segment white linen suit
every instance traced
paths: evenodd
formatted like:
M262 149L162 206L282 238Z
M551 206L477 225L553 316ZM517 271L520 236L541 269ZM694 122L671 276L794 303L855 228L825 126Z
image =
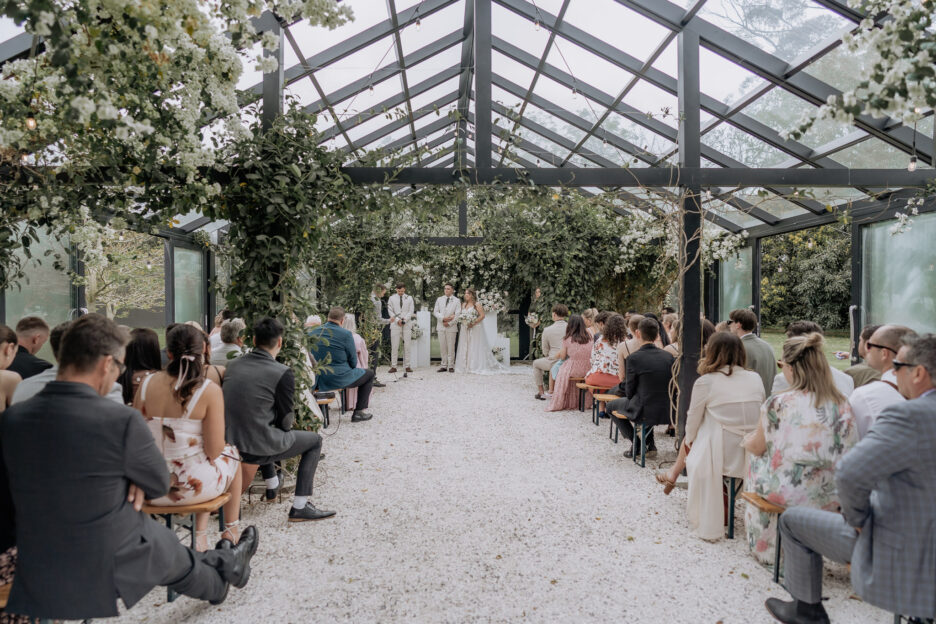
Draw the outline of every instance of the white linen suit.
M399 358L399 345L402 334L404 350L403 364L405 368L410 368L411 342L411 332L415 311L414 299L406 294L394 294L389 297L388 304L388 309L390 317L391 343L391 356L390 361L391 367L395 368ZM403 321L402 327L397 321Z
M455 360L455 348L458 326L453 317L448 327L443 325L443 318L457 315L461 306L461 300L456 296L443 296L437 298L433 310L433 314L437 320L437 330L439 339L441 362L441 366L445 368L453 368Z

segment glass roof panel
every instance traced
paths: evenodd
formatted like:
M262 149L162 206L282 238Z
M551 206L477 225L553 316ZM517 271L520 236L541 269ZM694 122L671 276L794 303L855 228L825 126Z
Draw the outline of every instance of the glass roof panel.
M421 94L411 97L411 104L415 116L422 112L430 112L434 110L432 103L450 94L457 94L458 88L458 78L452 78L439 85L436 86Z
M524 88L529 88L535 73L532 69L494 50L492 53L492 72Z
M547 63L571 75L581 81L603 91L612 97L616 96L633 75L617 66L591 53L569 40L561 37L557 37L547 57Z
M521 137L527 141L536 145L550 152L559 156L563 156L567 154L569 150L524 127L520 127L515 134Z
M262 72L255 68L257 64L256 60L262 51L262 45L258 42L247 52L242 63L243 69L236 87L239 90L246 90L253 86L262 82Z
M375 70L394 60L394 40L392 36L388 36L334 63L315 71L315 76L326 93L332 92L353 81L372 75Z
M331 103L341 119L352 118L361 114L372 112L383 112L383 107L377 107L380 103L402 92L402 85L399 75L368 88L337 104ZM309 85L311 85L311 81L305 80Z
M792 61L817 45L829 39L831 34L840 33L855 25L843 17L809 0L773 0L769 2L742 0L708 0L699 12L701 18L788 62Z
M857 201L869 198L865 193L857 189L852 188L810 187L798 191L803 197L815 200L827 205L839 205L846 204L852 201Z
M311 26L305 19L288 27L303 54L307 58L323 51L373 26L389 19L386 2L382 0L343 0L343 4L351 7L354 13L354 20L332 30L321 26ZM284 53L287 68L300 62L292 48L287 42Z
M578 142L584 136L585 132L577 127L569 124L546 111L533 105L528 105L525 110L524 116L568 138L574 142Z
M758 77L732 62L702 47L700 51L700 88L702 92L724 103L729 105L742 99L745 95L766 85L766 81Z
M416 84L460 63L460 46L454 45L422 62L407 68L406 73L410 85Z
M584 148L613 162L620 166L648 166L639 162L633 162L636 158L617 148L610 143L605 143L596 137L590 136L583 145Z
M530 21L496 3L492 3L492 35L509 42L537 58L541 57L549 37L549 31L542 27L538 28Z
M746 228L762 224L762 221L723 202L717 199L713 199L704 203L704 210L715 214L725 218L743 228Z
M805 69L806 73L832 86L841 91L846 91L856 87L871 70L871 56L866 52L850 53L844 46L840 45L811 64Z
M702 144L713 148L748 167L762 167L767 168L775 166L788 159L788 155L756 138L726 123L722 123L702 136Z
M732 195L756 208L764 210L781 219L808 213L809 211L783 198L762 189L756 188L745 188L740 190L732 192ZM759 191L769 193L766 197L758 194Z
M675 128L678 126L678 100L675 96L642 80L624 97L624 102L650 115L655 119Z
M622 138L642 149L658 156L662 155L676 148L676 144L667 138L652 131L617 113L613 113L599 126L604 130Z
M606 108L577 92L573 93L572 89L564 86L549 78L541 75L532 93L545 99L555 106L557 110L564 110L575 114L592 123L596 121L604 112Z
M26 31L24 28L16 25L12 19L5 16L0 16L0 42L3 42Z
M411 137L411 131L408 125L392 132L366 146L369 149L378 149L384 147L397 140L406 137Z
M414 126L418 130L423 127L436 122L442 119L448 119L453 129L456 123L454 119L449 113L456 109L456 103L453 102L444 106L433 112L426 114L420 118L415 120ZM421 113L413 113L417 116Z
M565 21L640 60L646 60L670 31L663 26L612 0L590 0L586 1L571 1L565 16ZM626 29L626 36L622 36L622 29Z
M818 108L783 89L775 87L742 110L743 113L781 133L795 127L796 123L806 114L814 112ZM810 147L814 148L853 133L856 128L825 119L815 123L811 129L797 141Z
M413 21L401 30L401 41L404 57L438 39L442 35L461 29L464 21L464 0L460 0L428 16L419 19L420 23L418 25Z
M652 67L661 71L673 78L677 78L678 74L678 49L675 37L667 46L657 59L653 62Z
M831 158L849 168L866 169L906 169L910 160L910 155L879 139L873 137L840 151L830 154ZM924 163L917 163L922 168Z
M363 137L382 128L392 122L383 115L378 115L370 119L351 128L346 125L344 126L350 139L357 144L358 139ZM348 119L349 124L354 123L358 121L358 116Z
M508 108L514 109L516 111L518 110L522 102L522 98L514 95L511 93L493 84L492 89L492 100Z

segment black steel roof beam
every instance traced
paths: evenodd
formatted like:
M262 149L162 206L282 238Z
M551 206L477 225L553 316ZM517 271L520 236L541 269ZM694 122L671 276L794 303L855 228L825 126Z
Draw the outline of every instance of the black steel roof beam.
M454 123L452 119L447 116L418 129L417 130L417 140L430 135L442 129L449 127ZM398 139L381 148L387 151L392 151L409 143L411 139L405 137L402 139ZM392 129L384 133L381 129L382 134L373 140L378 140L393 131ZM367 144L361 143L362 148ZM422 116L417 116L418 120Z
M556 31L554 27L549 29L549 34L546 45L538 62L534 70L534 75L524 97L523 98L514 123L514 130L517 130L519 119L522 118L543 68L546 64L547 57L554 43L556 35ZM569 5L569 0L563 0L563 1L557 16L552 19L553 26L561 24ZM536 23L539 23L539 18L535 17ZM503 164L503 158L500 163Z
M452 140L455 136L455 132L453 131L444 134L423 146L423 149L428 150L434 149ZM414 152L420 148L414 146L412 149L395 155L393 159L390 163L390 166L398 166Z
M410 93L404 60L404 55L401 40L401 28L397 13L395 0L386 0L389 15L394 28L394 35L393 33L395 51L398 65L400 69L400 75L407 114L409 118L411 131L415 145L415 128ZM417 6L417 15L416 19L419 19ZM408 24L404 23L404 27Z
M7 62L24 58L28 58L33 51L34 36L26 32L23 32L1 42L0 43L0 66ZM44 50L44 45L42 45L40 39L35 51L37 53Z
M474 1L466 0L462 35L462 45L460 59L461 70L458 89L459 95L457 110L459 116L454 140L459 147L467 147L468 127L468 120L471 98L474 58ZM464 151L459 151L460 164L464 166Z
M356 115L343 123L346 130L351 129L368 121L373 118L389 113L396 107L408 101L406 93L399 93L375 105L366 112ZM410 92L411 96L419 95L457 76L460 69L455 65L413 86ZM338 128L330 127L321 132L324 140L332 138L338 133ZM412 115L412 111L408 111L407 118Z

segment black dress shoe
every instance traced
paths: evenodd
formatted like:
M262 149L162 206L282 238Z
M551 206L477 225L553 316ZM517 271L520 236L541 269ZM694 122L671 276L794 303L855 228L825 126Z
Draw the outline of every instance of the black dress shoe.
M358 422L362 422L370 420L373 416L371 414L364 412L354 412L351 418L351 422L355 423Z
M320 510L308 502L305 507L301 509L291 508L288 515L288 522L301 522L318 520L330 517L335 515L336 511Z
M373 383L373 387L379 388L384 387L387 385L375 379Z
M768 612L777 620L785 624L829 624L830 620L821 602L812 604L797 600L783 601L776 598L768 598L765 603Z
M455 371L455 369L453 368L449 368L448 371L450 373L454 373Z
M282 476L278 475L278 485L274 488L266 488L264 497L263 502L271 503L276 502L281 488L283 484L283 480Z
M437 370L437 372L443 373L441 372L447 372L448 369L445 367L442 367Z
M250 561L257 550L259 538L255 526L249 526L243 532L237 545L233 545L230 540L222 539L215 548L223 550L231 550L233 554L233 560L218 570L225 581L237 588L243 588L247 583L251 574Z
M640 447L632 447L632 448L624 452L624 457L627 458L632 458L636 455L635 454L639 456L641 450Z

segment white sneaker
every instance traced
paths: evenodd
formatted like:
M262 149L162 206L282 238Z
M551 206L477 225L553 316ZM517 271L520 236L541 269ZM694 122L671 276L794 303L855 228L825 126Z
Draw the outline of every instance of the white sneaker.
M548 392L544 392L543 395L546 399L548 399L552 397L552 393Z

